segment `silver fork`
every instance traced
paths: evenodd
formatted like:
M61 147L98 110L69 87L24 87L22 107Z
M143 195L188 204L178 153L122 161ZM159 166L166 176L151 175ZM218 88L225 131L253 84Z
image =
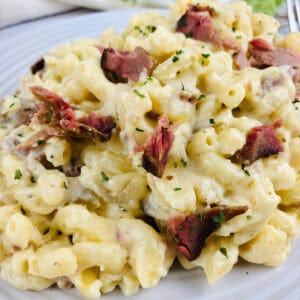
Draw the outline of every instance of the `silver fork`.
M300 0L287 0L287 7L289 24L290 30L291 32L295 32L300 31Z

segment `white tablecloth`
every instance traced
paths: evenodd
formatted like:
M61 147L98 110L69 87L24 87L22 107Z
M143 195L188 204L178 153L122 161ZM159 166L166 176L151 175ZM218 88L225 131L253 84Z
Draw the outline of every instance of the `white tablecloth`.
M67 11L75 8L82 7L104 10L121 9L128 8L134 6L141 6L163 8L169 7L173 2L173 0L138 0L134 2L133 0L0 0L0 28L3 27L25 21Z

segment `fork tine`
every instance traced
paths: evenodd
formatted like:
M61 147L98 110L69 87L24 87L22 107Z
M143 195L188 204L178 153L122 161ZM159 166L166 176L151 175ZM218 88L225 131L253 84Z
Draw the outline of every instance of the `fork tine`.
M295 9L294 5L293 0L287 0L287 5L288 17L290 30L291 32L295 32L298 31L298 26L296 18Z
M300 0L295 0L295 8L297 17L298 25L298 31L300 31L299 28L300 30Z

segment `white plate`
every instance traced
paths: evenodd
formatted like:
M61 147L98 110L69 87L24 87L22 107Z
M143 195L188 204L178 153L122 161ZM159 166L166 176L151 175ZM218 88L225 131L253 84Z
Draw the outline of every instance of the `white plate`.
M171 271L167 277L161 280L157 287L147 290L142 290L136 295L128 299L133 300L173 299L180 300L187 299L191 300L198 299L256 299L300 299L300 240L294 243L291 254L284 265L275 269L241 262L226 276L212 287L208 285L204 273L200 270L186 271L177 266ZM29 66L44 53L56 45L82 37L95 37L108 27L114 27L118 31L124 28L134 10L118 12L97 13L81 16L64 16L56 17L54 21L50 18L17 26L0 31L0 97L13 93L19 85L19 78L28 72ZM20 291L11 287L6 283L0 280L0 299L27 300L60 300L83 299L74 289L63 291L55 288L51 288L43 292L36 292ZM103 296L107 300L126 300L119 291Z

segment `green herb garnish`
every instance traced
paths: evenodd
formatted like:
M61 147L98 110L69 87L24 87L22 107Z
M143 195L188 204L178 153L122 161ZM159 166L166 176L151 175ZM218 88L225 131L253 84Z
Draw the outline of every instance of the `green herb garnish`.
M227 249L225 247L221 247L220 250L221 253L228 259Z
M139 90L134 89L134 93L139 97L141 98L145 98L147 97L138 91Z
M174 241L178 244L179 243L179 239L177 234L175 234L173 235Z
M103 181L109 181L109 178L106 173L102 172L101 171L101 176Z
M187 163L182 157L180 161L181 163L184 168L187 167Z
M179 57L177 56L173 56L172 61L174 63L178 61L179 61Z
M245 174L245 175L250 177L251 176L250 172L246 169L243 169L243 170Z
M201 54L203 58L207 59L208 57L209 59L210 54Z
M14 179L17 180L21 179L22 175L22 173L20 169L18 169L15 171L15 175Z
M225 222L225 216L223 211L220 211L219 215L214 217L213 218L213 219L216 224L220 224L224 222Z
M156 31L157 27L156 26L148 25L147 24L146 28L148 31L152 33Z

